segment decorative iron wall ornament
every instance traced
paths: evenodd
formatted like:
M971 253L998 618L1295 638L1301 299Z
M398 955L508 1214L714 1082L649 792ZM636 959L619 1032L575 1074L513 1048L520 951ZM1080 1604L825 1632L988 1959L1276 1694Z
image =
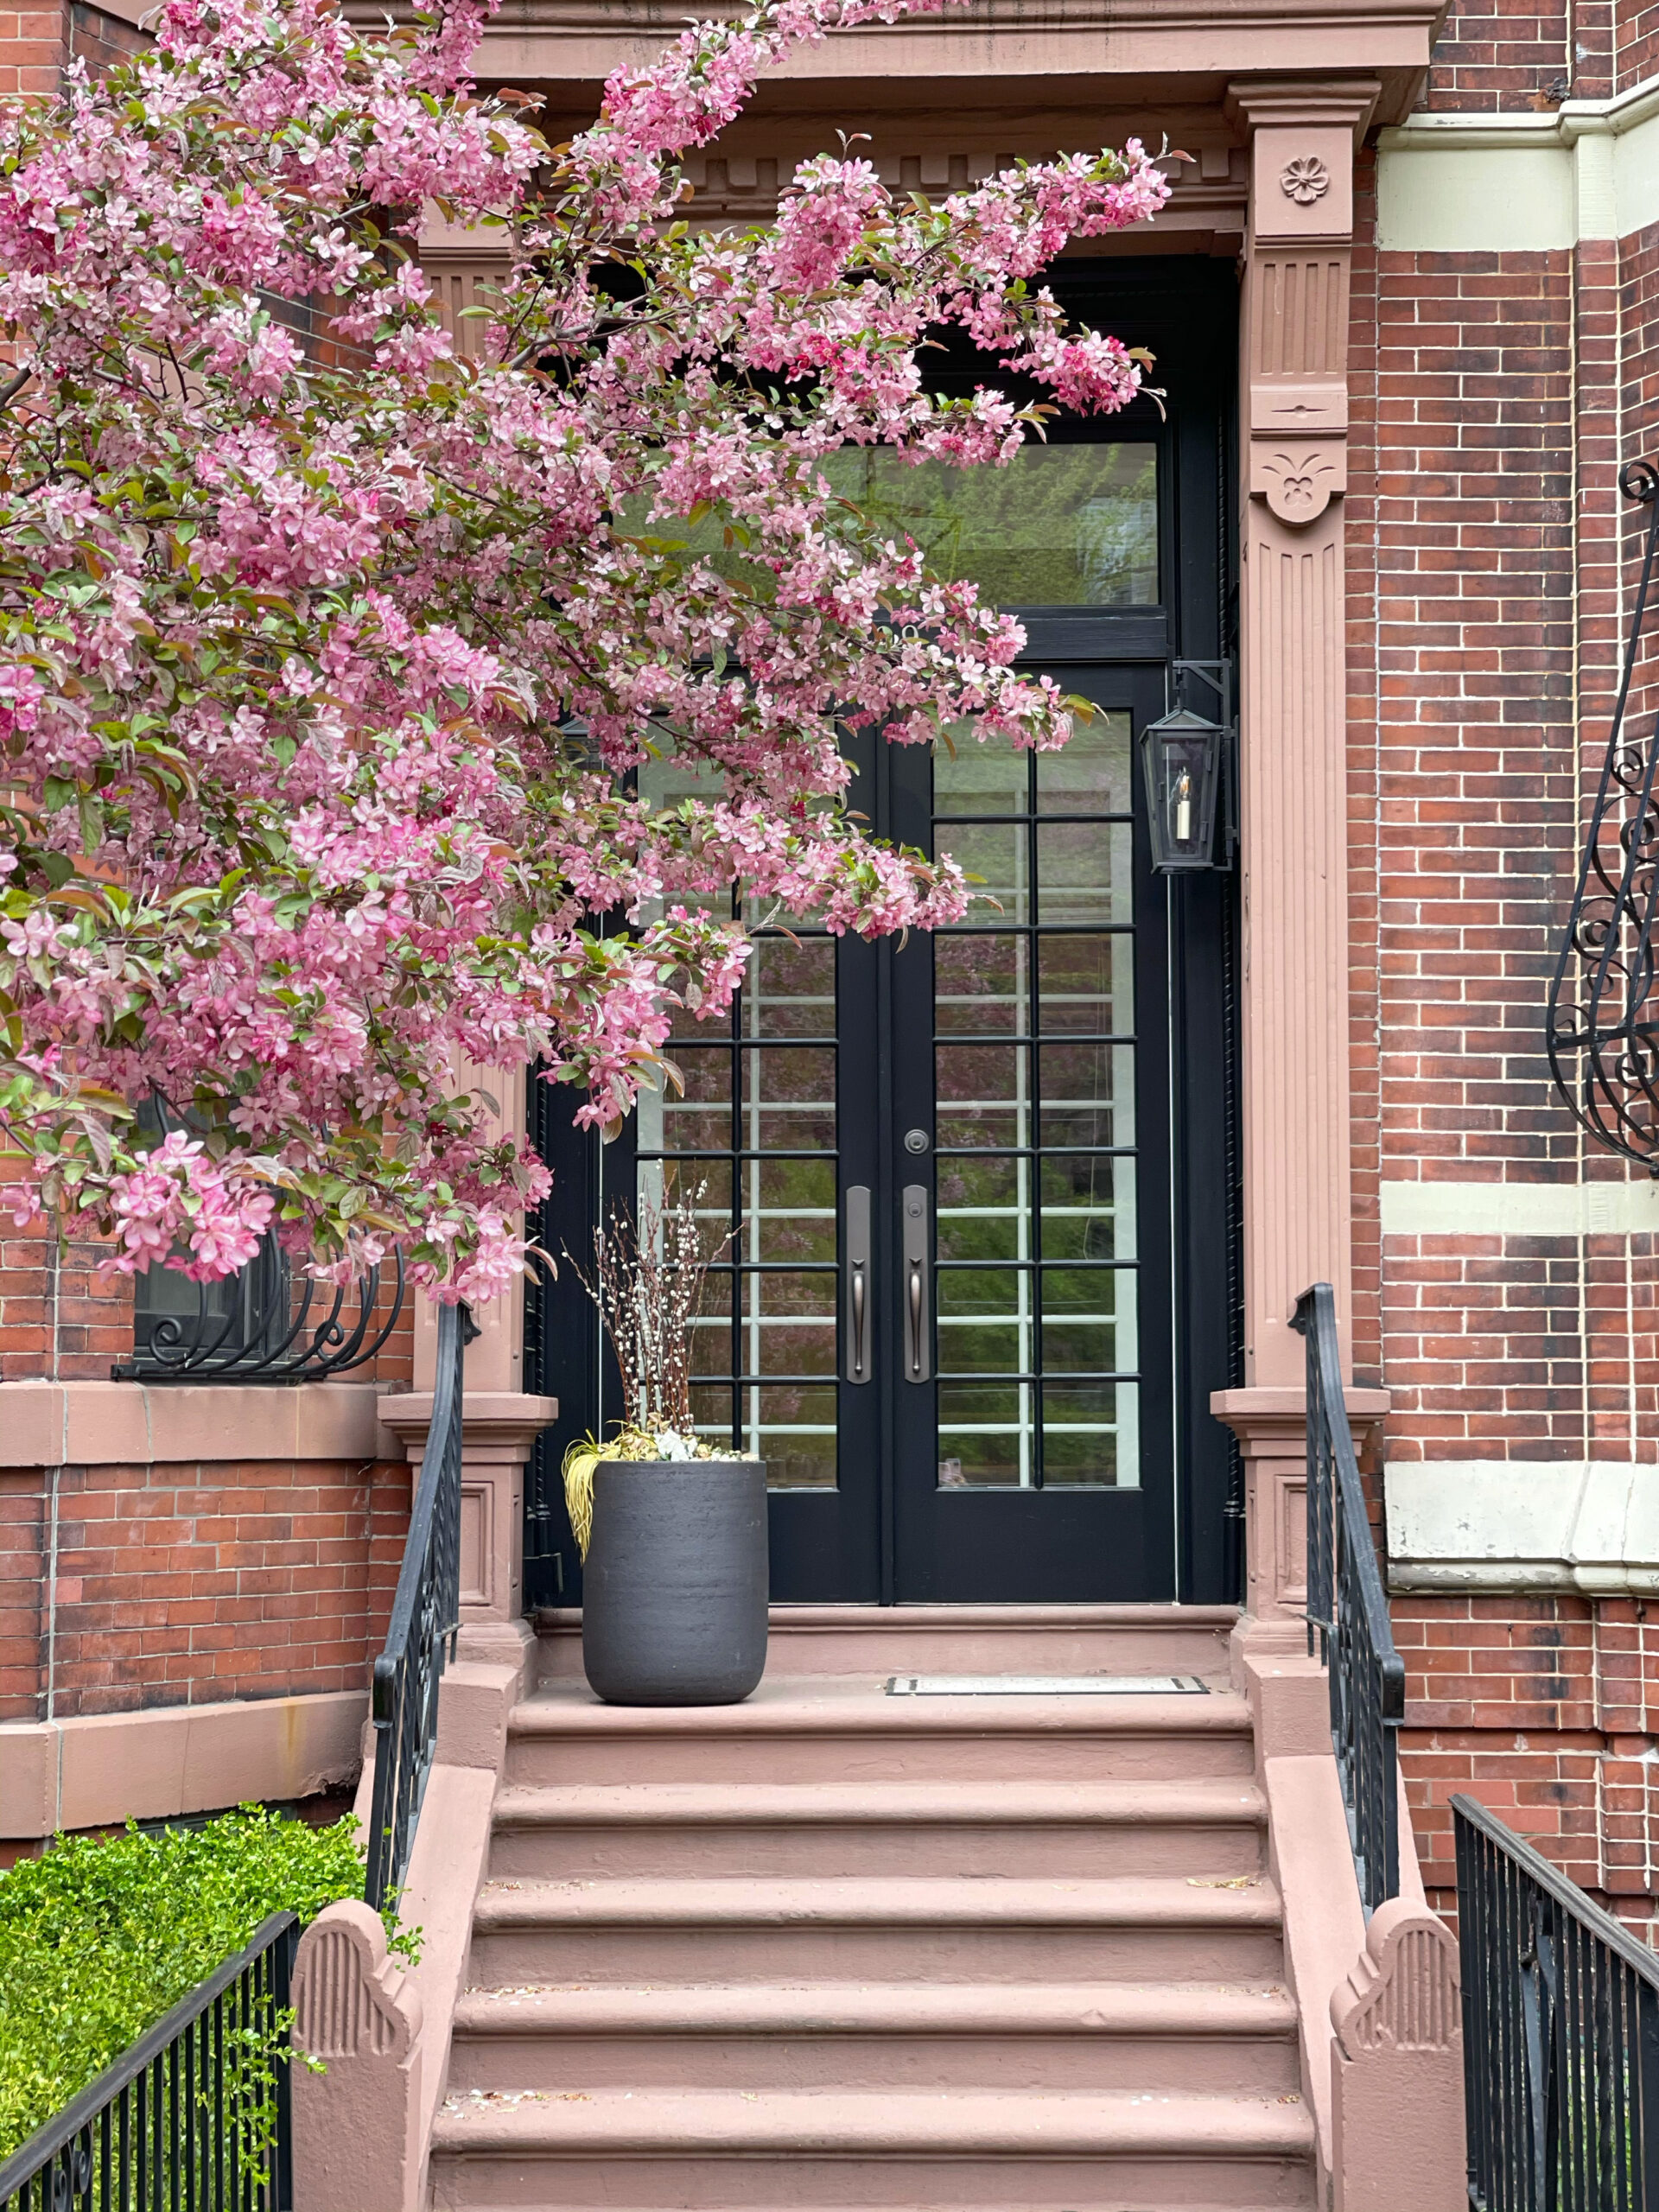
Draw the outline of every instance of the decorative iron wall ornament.
M1649 714L1644 732L1627 735L1624 723L1659 553L1659 467L1639 461L1624 467L1618 480L1624 497L1649 508L1645 551L1605 756L1585 840L1573 905L1548 995L1547 1046L1554 1085L1577 1120L1595 1140L1659 1176L1659 997L1656 997L1656 925L1659 923L1659 804L1654 789L1659 766L1659 726Z

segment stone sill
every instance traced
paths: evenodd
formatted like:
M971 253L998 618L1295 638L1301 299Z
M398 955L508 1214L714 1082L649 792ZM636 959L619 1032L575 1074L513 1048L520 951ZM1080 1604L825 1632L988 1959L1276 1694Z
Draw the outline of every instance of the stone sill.
M1517 1461L1518 1460L1390 1462L1384 1473L1389 1587L1396 1593L1488 1594L1563 1592L1593 1598L1646 1596L1659 1592L1659 1466L1623 1460Z
M286 1385L54 1382L31 1379L0 1383L0 1467L303 1460L402 1461L404 1453L397 1437L378 1419L377 1407L387 1404L385 1384L328 1381Z

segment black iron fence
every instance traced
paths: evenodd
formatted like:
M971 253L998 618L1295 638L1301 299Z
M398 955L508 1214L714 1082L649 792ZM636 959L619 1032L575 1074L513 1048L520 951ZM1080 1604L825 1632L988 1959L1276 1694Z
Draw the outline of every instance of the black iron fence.
M453 1656L459 1620L460 1517L465 1344L478 1333L463 1303L439 1308L435 1384L431 1422L415 1489L410 1522L385 1645L372 1669L372 1706L375 1763L365 1897L378 1910L402 1885L435 1746L439 1690L446 1660Z
M1395 1648L1346 1413L1333 1291L1319 1282L1298 1301L1294 1325L1306 1339L1307 1611L1309 1643L1328 1670L1331 1723L1361 1896L1368 1913L1399 1891L1397 1737L1404 1710L1404 1668Z
M188 1996L0 2167L0 2212L292 2212L291 2140L288 2045L290 1978L300 1925L292 1911L268 1917L247 1947Z
M1470 2203L1478 2212L1659 2212L1659 1959L1519 1837L1469 1797L1453 1796L1459 1903Z

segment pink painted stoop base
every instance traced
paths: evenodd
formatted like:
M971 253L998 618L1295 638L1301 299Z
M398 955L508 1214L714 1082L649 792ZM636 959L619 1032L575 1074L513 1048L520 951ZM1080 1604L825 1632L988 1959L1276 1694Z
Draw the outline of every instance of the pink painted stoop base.
M404 1909L428 1933L421 1967L399 1974L362 1908L331 1908L304 1938L296 1996L302 2037L329 2072L296 2076L296 2212L480 2212L486 2206L734 2212L741 2207L1054 2212L1451 2211L1464 2202L1453 1958L1420 1897L1363 1926L1323 1719L1324 1683L1279 1643L1264 1656L1231 1612L1167 1609L787 1608L777 1612L767 1678L742 1707L676 1711L603 1707L582 1682L575 1622L545 1616L534 1649L499 1630L445 1682L444 1738L423 1811ZM914 1699L882 1694L890 1673L1196 1673L1208 1696Z

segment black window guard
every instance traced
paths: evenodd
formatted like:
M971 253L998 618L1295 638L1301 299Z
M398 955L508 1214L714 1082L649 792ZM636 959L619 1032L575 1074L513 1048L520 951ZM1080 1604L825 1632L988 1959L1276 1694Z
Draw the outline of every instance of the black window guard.
M141 2208L195 2207L198 2212L291 2212L293 2197L287 2018L299 1923L291 1910L266 1918L250 1943L176 2005L0 2167L0 2212L141 2212Z
M459 1622L459 1551L465 1345L479 1333L464 1303L439 1307L433 1413L412 1499L410 1522L385 1649L372 1666L372 1700L375 1765L365 1887L365 1901L378 1911L402 1887L436 1741L439 1688L447 1660L453 1657Z
M1328 1669L1331 1725L1359 1888L1367 1915L1399 1891L1397 1735L1404 1713L1404 1669L1394 1641L1347 1416L1333 1290L1319 1282L1299 1299L1294 1325L1306 1339L1307 1643Z
M137 1277L134 1357L111 1370L114 1380L289 1383L325 1379L371 1362L388 1341L404 1310L406 1287L402 1254L396 1255L389 1279L379 1267L369 1268L348 1284L328 1285L294 1274L274 1235L267 1236L257 1255L235 1276L219 1282L194 1283L175 1270L153 1268Z
M1521 1838L1468 1796L1453 1796L1463 2012L1469 2202L1476 2212L1646 2212L1659 2206L1659 1959Z

